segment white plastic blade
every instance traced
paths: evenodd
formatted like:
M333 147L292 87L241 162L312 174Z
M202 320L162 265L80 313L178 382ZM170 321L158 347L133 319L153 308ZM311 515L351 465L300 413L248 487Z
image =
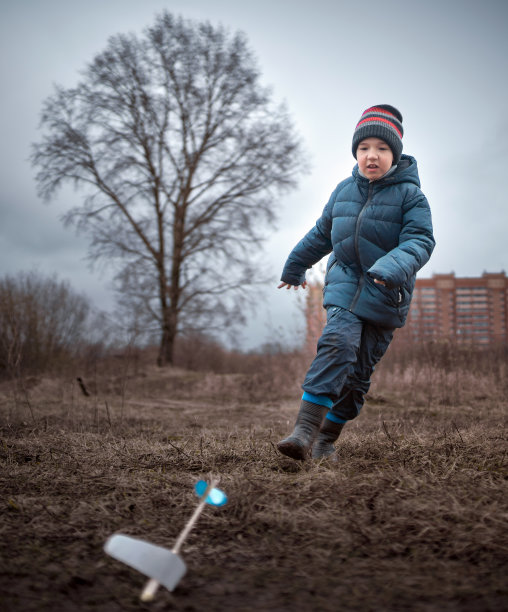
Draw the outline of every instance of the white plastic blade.
M172 591L177 585L186 572L186 565L179 555L170 550L139 539L121 534L115 534L108 539L104 547L105 552L114 558L139 571Z

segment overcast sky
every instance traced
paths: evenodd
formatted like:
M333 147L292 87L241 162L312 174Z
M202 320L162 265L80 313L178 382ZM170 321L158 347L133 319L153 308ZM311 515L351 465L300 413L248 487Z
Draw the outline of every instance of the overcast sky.
M429 263L420 272L421 278L454 271L458 276L474 276L508 269L508 213L505 178L508 161L508 2L504 0L374 1L308 0L86 0L2 0L0 11L1 128L0 169L0 275L35 269L70 281L74 289L87 294L100 309L113 310L114 302L107 269L90 271L86 262L87 240L61 225L60 216L81 194L66 189L51 204L43 204L36 195L34 172L29 163L30 144L39 139L38 124L42 103L52 92L54 83L68 88L77 82L80 70L106 46L109 35L131 31L140 33L163 8L189 19L207 20L245 33L260 65L263 84L272 86L275 101L285 100L311 160L311 174L302 177L298 189L274 204L281 221L266 245L266 258L277 280L288 252L315 222L335 185L350 174L355 162L351 152L352 133L362 111L372 104L387 103L398 107L404 116L404 152L417 157L422 185L432 209L437 246ZM244 331L243 348L251 348L277 336L290 342L303 331L295 292L277 291L275 282L260 299L258 313Z

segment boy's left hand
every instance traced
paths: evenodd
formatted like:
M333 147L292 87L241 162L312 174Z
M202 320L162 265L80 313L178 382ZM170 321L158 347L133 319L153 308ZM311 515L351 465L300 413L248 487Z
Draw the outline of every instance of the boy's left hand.
M386 287L386 283L383 281L378 279L374 279L374 282L378 284L380 284Z
M307 285L307 281L303 281L301 284L301 285L293 285L283 282L280 283L277 288L279 289L285 287L289 290L292 286L296 291L300 286L303 288L301 289L305 289Z

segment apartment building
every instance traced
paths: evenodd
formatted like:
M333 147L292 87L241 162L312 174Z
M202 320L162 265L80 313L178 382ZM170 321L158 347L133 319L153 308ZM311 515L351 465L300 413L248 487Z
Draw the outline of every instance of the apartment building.
M411 306L406 325L398 334L418 340L441 338L452 338L456 340L484 346L501 343L508 344L508 279L504 271L499 273L485 273L480 277L457 277L453 274L435 274L430 278L417 278ZM307 323L307 348L314 349L326 319L325 311L321 306L322 299L321 284L309 285L306 313Z
M438 337L451 337L459 341L466 341L478 345L486 345L496 343L508 343L507 327L508 279L504 271L499 273L485 273L480 277L457 277L453 274L434 274L432 278L417 279L413 299L406 326L408 332L418 339L428 339Z

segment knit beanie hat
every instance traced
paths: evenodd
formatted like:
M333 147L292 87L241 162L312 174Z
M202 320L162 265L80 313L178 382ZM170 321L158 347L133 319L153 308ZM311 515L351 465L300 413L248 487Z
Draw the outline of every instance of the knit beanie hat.
M401 114L395 107L388 105L376 105L365 110L356 126L353 137L352 150L353 154L356 160L358 146L361 141L370 137L375 137L383 140L389 145L393 153L393 166L399 162L403 146L402 140L403 132L402 121L403 119Z

